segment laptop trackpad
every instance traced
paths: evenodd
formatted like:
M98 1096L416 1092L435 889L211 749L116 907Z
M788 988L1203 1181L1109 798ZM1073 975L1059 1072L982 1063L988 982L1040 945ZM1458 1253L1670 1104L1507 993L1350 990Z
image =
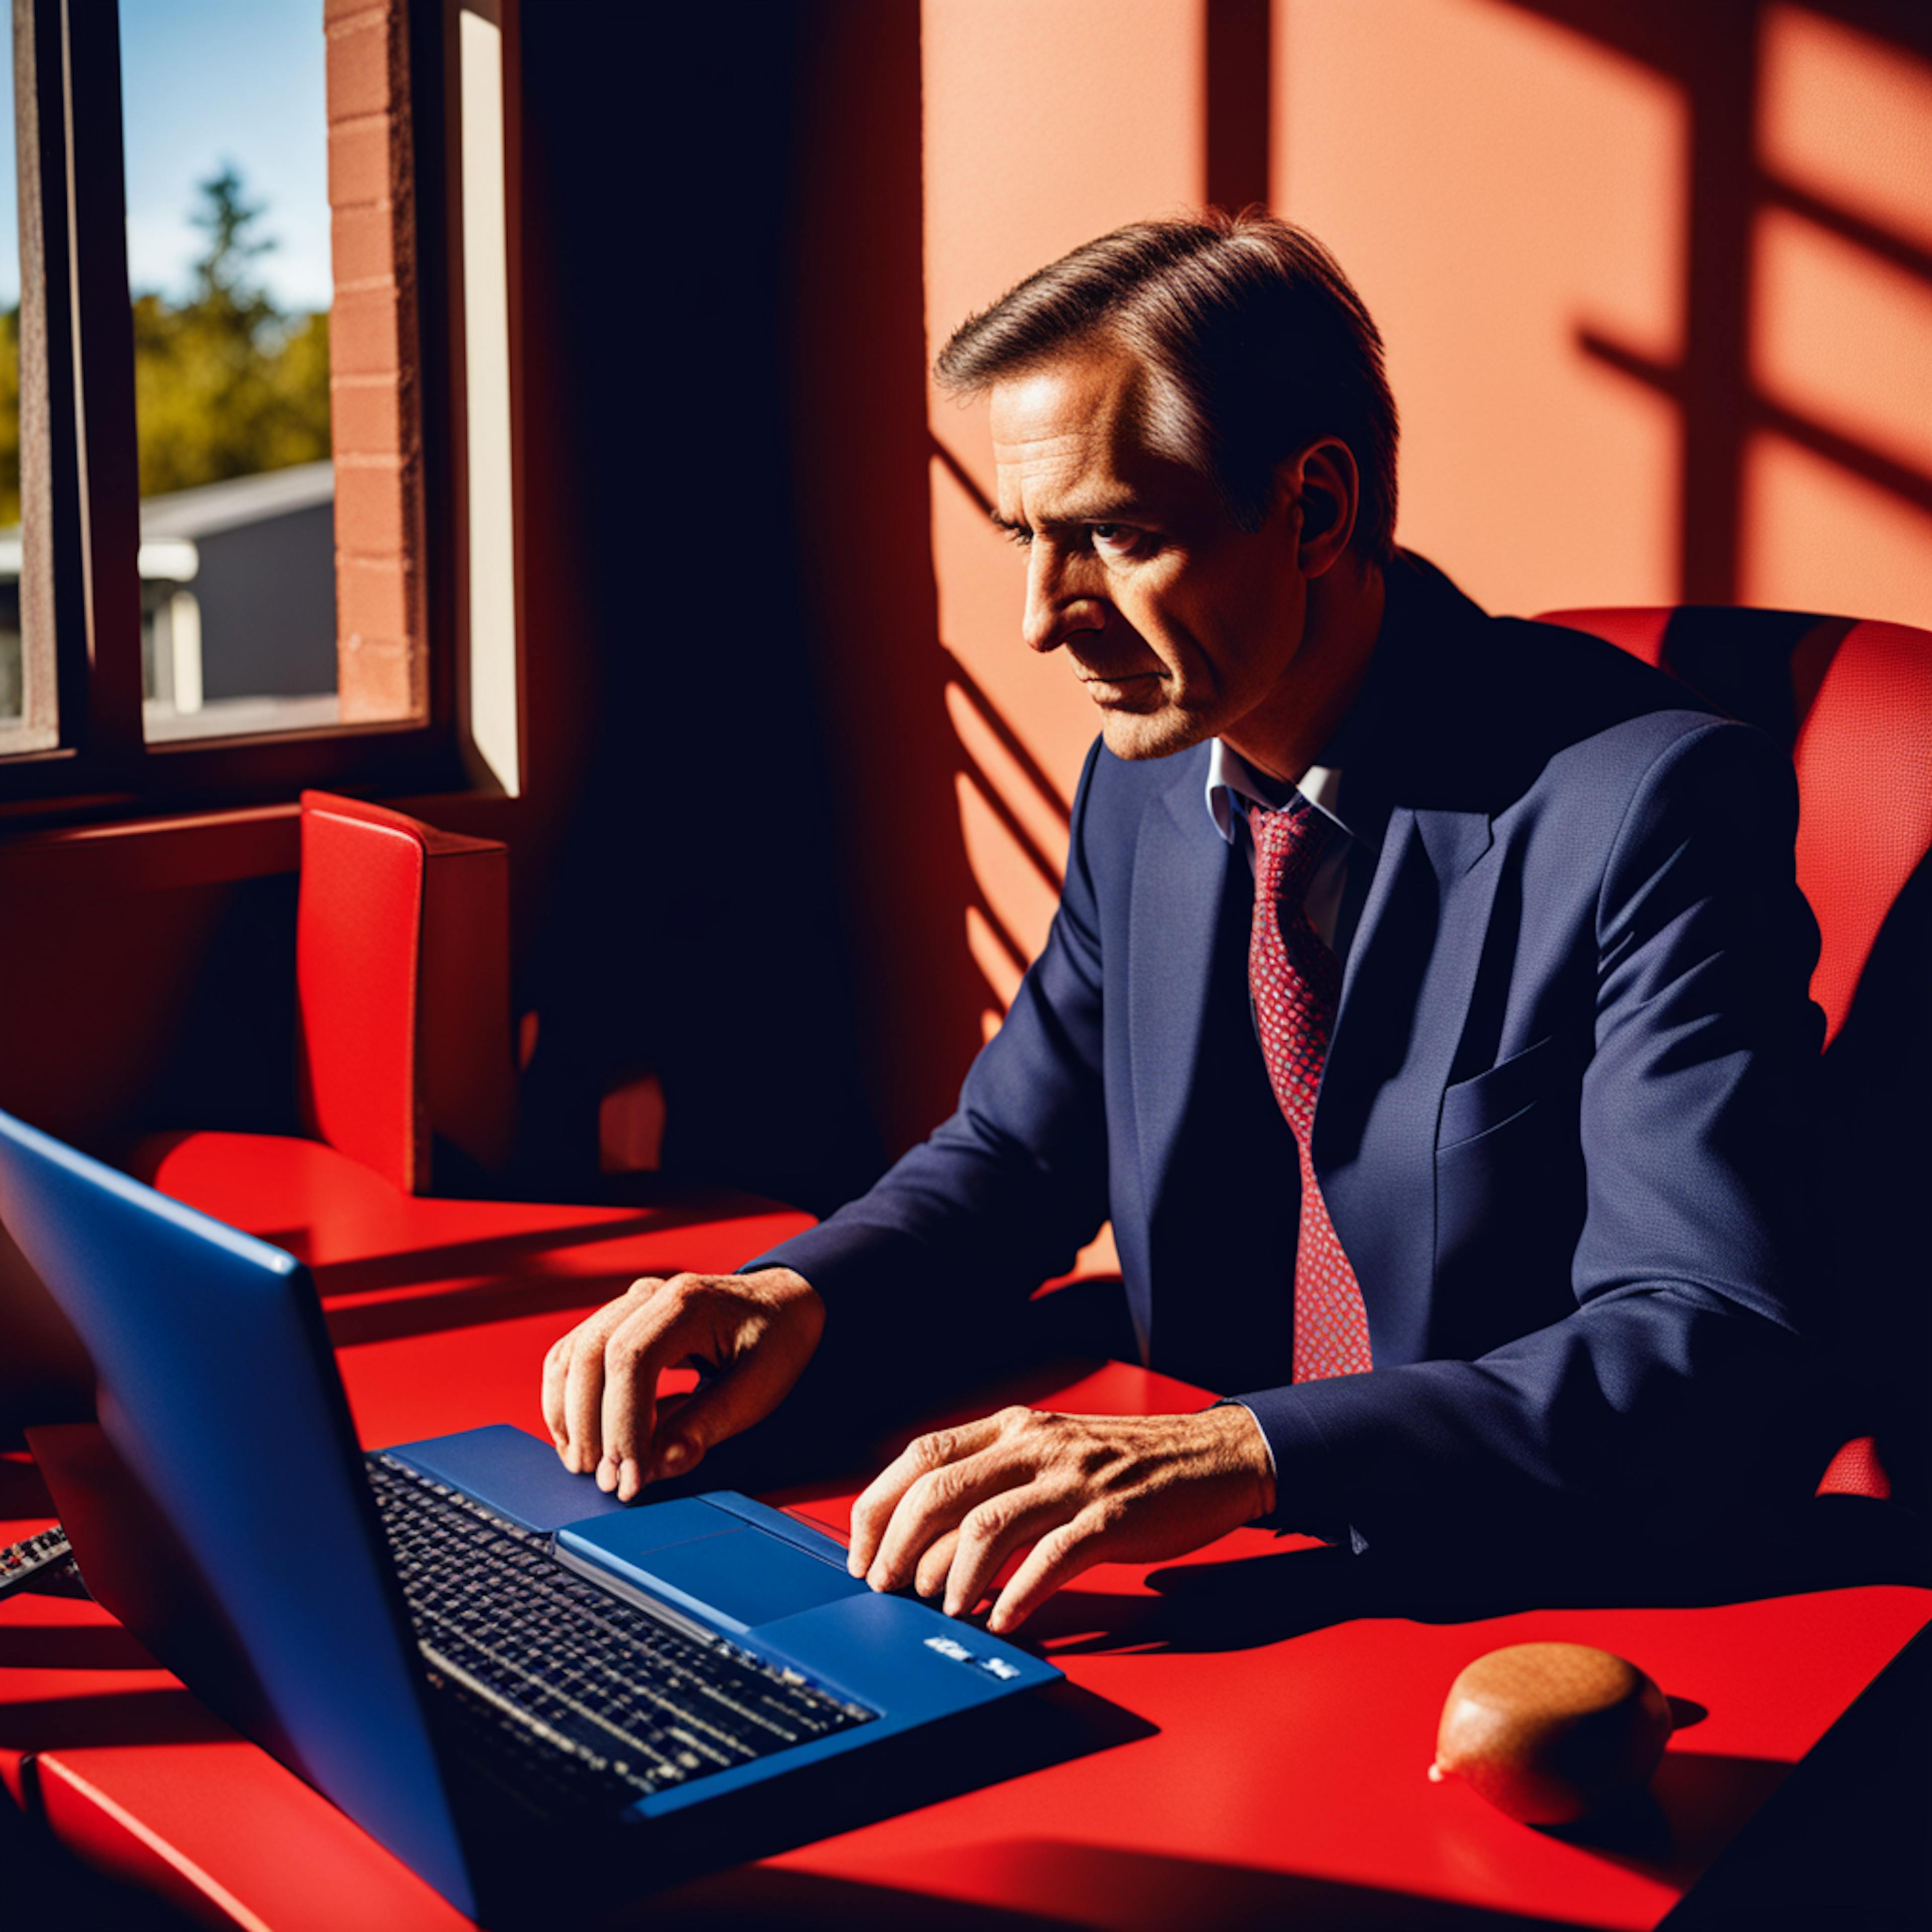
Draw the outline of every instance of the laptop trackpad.
M716 1622L747 1629L866 1591L866 1583L777 1538L752 1528L733 1528L671 1545L631 1553L625 1550L626 1528L651 1513L647 1510L571 1526L562 1538L581 1553L652 1593Z

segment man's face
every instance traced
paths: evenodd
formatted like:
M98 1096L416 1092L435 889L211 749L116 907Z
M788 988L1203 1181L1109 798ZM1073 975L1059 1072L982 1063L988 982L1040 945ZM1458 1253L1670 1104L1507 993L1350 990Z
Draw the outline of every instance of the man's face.
M1298 564L1298 511L1280 496L1258 532L1240 531L1206 479L1150 446L1142 422L1150 392L1139 363L1124 352L1080 352L995 385L990 397L1000 521L1028 551L1024 641L1038 652L1063 648L1102 716L1104 742L1114 754L1130 760L1167 755L1294 703L1294 674L1306 617L1306 582Z

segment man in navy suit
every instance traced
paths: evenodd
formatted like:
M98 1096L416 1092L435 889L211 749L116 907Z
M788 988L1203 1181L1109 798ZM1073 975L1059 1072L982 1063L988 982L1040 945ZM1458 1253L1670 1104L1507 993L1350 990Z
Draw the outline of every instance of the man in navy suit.
M564 1460L627 1497L772 1409L832 1322L877 1333L1017 1308L1111 1216L1139 1344L1152 1365L1236 1396L1196 1414L1115 1419L1011 1411L917 1442L868 1489L854 1514L854 1571L970 1610L1011 1553L1031 1546L992 1613L1004 1630L1090 1562L1173 1556L1253 1520L1400 1549L1438 1535L1594 1517L1695 1534L1745 1496L1762 1431L1802 1358L1806 1088L1820 1024L1805 993L1816 933L1792 878L1796 788L1782 753L1642 665L1578 634L1486 616L1429 565L1394 546L1395 421L1372 322L1318 244L1270 218L1213 216L1124 229L1046 268L954 337L938 367L957 392L990 394L1000 524L1028 548L1027 646L1064 653L1102 716L1074 805L1066 884L1050 939L947 1122L856 1202L734 1276L644 1282L560 1340L545 1364L545 1412ZM659 1367L696 1354L724 1372L660 1426L651 1398Z

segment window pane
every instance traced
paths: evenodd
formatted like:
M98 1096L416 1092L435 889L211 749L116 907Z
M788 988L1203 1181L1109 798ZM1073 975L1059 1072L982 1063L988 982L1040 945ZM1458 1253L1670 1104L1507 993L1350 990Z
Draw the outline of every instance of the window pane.
M328 315L331 295L322 0L121 0L122 87L142 512L140 559L146 737L154 741L312 728L338 722L332 466L330 460Z
M22 582L23 552L20 389L22 328L14 59L10 31L0 30L0 757L48 748L57 741L52 669L22 611Z

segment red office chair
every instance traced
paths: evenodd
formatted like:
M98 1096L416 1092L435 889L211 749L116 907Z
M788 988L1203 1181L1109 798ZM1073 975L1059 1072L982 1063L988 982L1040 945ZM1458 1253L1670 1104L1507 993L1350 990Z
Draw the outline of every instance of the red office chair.
M296 938L300 1094L304 1125L315 1136L412 1192L428 1192L440 1159L488 1172L502 1168L510 1156L516 1097L510 1022L508 852L500 842L446 833L392 810L325 794L307 792L302 799L302 871Z
M516 1091L509 1011L508 854L502 843L443 832L396 812L328 794L308 792L302 796L302 863L297 924L298 1070L302 1123L311 1139L220 1132L154 1136L136 1149L132 1165L142 1178L196 1198L205 1176L224 1172L247 1193L244 1170L272 1194L296 1184L312 1192L335 1171L316 1142L410 1194L500 1171L512 1154Z
M1827 1019L1820 1155L1828 1209L1832 1287L1842 1304L1840 1365L1852 1406L1819 1484L1819 1493L1931 1497L1932 1271L1926 1264L1922 1202L1932 1171L1932 633L1898 624L1723 607L1551 611L1542 620L1596 634L1678 678L1721 710L1765 730L1792 753L1801 793L1796 875L1821 928L1822 950L1810 989Z
M532 1423L542 1350L556 1334L640 1275L720 1271L811 1226L810 1217L770 1201L714 1188L660 1192L646 1205L508 1198L518 1079L511 1040L508 850L500 842L448 834L399 813L344 797L308 792L302 797L300 884L296 922L297 1052L302 1134L202 1131L151 1136L134 1150L131 1170L164 1193L275 1244L310 1266L337 1345L398 1342L436 1330L464 1330L468 1339L446 1362L450 1382L435 1396L389 1384L398 1358L364 1358L357 1414L364 1427L417 1432L425 1416L447 1428L518 1416ZM0 1372L0 1424L4 1424L8 1376Z

